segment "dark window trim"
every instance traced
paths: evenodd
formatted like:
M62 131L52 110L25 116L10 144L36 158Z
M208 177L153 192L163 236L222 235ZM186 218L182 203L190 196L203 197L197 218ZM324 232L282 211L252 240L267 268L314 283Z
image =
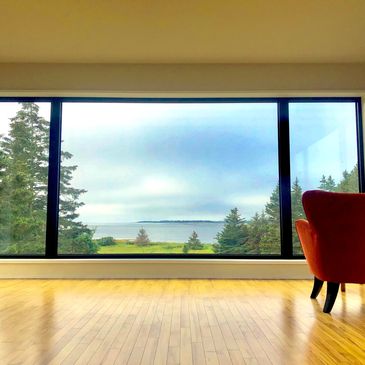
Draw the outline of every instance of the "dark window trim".
M365 191L365 172L364 157L365 159L364 152L364 137L363 128L362 107L361 98L356 104L356 129L357 137L358 167L359 187L359 191L363 194Z
M0 258L11 259L28 259L32 258L43 259L78 259L82 258L89 259L115 259L119 258L130 259L174 259L178 258L185 259L269 259L278 260L285 259L296 260L305 258L299 255L293 255L291 211L290 151L289 128L289 113L288 109L289 103L307 103L326 102L330 103L353 102L356 106L356 122L359 180L359 192L365 192L364 140L361 103L361 97L272 97L254 98L232 97L177 97L171 98L165 97L161 98L147 97L140 98L136 97L128 98L98 97L0 97L0 102L51 102L48 186L47 225L45 251L45 255L0 255ZM281 217L281 254L275 255L227 255L205 254L124 254L64 255L58 254L59 185L61 156L62 102L83 103L276 103L278 112L278 148L279 178Z
M278 104L278 136L279 186L280 217L281 235L281 256L286 259L293 258L293 245L287 243L292 241L291 195L291 185L290 162L290 145L289 114L289 103L287 99L282 99Z
M275 103L284 100L290 102L306 102L310 103L315 102L361 102L361 97L278 97L26 97L8 97L0 96L0 102L52 102L57 101L61 102L88 103L169 103L250 103L266 103L271 102Z
M59 212L60 185L61 153L61 142L62 134L61 136L62 120L62 102L55 100L51 104L50 131L49 161L48 174L48 185L47 208L46 240L45 245L45 256L48 258L57 258L58 250L58 234Z

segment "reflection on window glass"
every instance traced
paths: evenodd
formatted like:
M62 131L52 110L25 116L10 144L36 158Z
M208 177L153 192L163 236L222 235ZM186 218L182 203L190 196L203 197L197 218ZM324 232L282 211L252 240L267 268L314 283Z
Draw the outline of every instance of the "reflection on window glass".
M45 255L45 236L48 176L49 125L50 111L50 103L0 103L0 255Z
M293 224L296 219L305 217L301 201L302 191L316 189L338 192L358 192L357 146L356 139L356 114L355 103L291 103L289 106L291 153L292 204L292 214ZM298 236L293 228L293 236L294 254L302 254Z
M199 103L64 103L63 108L60 220L59 231L59 254L212 254L229 255L280 254L280 241L277 146L277 107L275 103L211 103L207 104Z

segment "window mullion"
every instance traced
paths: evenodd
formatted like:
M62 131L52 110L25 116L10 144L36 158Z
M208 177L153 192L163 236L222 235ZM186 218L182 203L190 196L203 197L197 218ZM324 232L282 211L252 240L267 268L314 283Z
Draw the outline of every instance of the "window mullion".
M278 104L278 126L279 172L279 189L280 211L281 237L281 254L284 259L293 258L292 233L291 191L290 172L290 146L289 123L289 103L287 98L280 98Z
M58 227L59 203L60 172L61 150L61 128L62 108L62 104L60 100L54 99L51 104L50 134L49 155L48 186L47 213L46 244L46 258L53 258L57 257Z
M358 163L358 167L359 187L359 191L363 193L365 193L365 174L364 157L365 159L364 152L364 140L363 129L362 110L361 99L356 102L356 112L357 134L357 141Z

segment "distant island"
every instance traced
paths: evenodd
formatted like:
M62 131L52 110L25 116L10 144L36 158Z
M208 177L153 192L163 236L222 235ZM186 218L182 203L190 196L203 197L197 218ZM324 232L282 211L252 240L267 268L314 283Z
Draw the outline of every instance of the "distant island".
M144 221L139 221L136 223L225 223L222 221L204 220L157 220L159 221L151 220L142 220Z

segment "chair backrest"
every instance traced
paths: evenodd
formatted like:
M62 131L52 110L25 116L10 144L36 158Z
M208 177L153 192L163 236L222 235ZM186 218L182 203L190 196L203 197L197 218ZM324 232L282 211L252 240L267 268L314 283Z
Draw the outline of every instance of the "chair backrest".
M365 194L345 193L336 193L317 190L313 190L304 192L302 199L304 210L312 230L313 230L316 243L319 246L316 248L317 254L324 271L330 275L333 281L343 282L365 282Z

